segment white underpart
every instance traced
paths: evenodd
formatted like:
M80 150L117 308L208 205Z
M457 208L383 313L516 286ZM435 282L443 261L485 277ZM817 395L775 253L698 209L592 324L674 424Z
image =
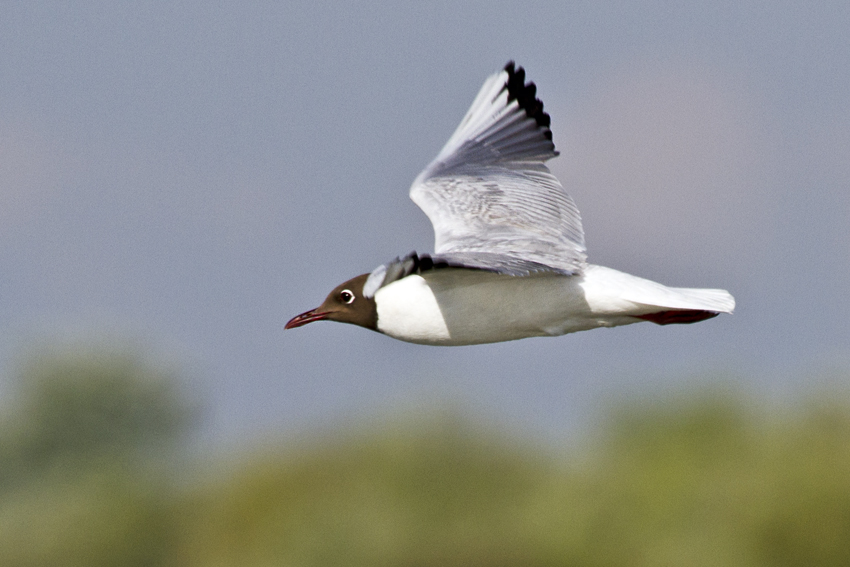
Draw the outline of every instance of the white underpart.
M570 276L544 273L521 277L471 270L444 269L406 277L379 289L375 297L378 315L378 330L397 339L416 343L438 345L459 345L498 342L536 336L553 336L601 327L610 327L640 322L635 316L671 309L696 309L719 312L731 312L735 301L723 290L669 288L660 284L604 267L589 265L584 275Z

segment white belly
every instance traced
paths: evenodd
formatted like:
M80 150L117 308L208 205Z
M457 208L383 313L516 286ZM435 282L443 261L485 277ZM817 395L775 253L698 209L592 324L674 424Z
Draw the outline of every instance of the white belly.
M637 304L609 294L586 289L586 276L564 276L547 273L521 277L501 275L483 271L443 269L429 272L424 276L409 276L378 290L375 296L378 315L378 330L397 339L416 343L436 345L460 345L498 342L537 336L552 336L604 326L622 325L639 321L625 314L633 311Z

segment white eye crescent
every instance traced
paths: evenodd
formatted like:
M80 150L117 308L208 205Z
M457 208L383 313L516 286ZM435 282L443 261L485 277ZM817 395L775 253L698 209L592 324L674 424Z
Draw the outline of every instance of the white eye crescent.
M355 296L349 289L345 289L340 292L339 297L340 301L346 304L351 304L355 300Z

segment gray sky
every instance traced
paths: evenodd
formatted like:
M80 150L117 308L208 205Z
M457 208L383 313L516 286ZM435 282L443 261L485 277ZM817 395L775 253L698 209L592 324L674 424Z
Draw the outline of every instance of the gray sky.
M5 368L32 341L112 336L134 338L185 365L193 388L211 404L207 438L220 443L265 431L293 431L429 400L458 400L465 409L558 437L578 425L607 399L701 383L723 372L765 398L801 390L812 371L850 367L850 33L850 8L846 2L730 2L694 3L507 2L404 4L239 2L215 7L206 2L11 3L3 6L0 27L0 349ZM406 344L351 326L321 323L285 333L282 326L291 316L318 305L332 287L399 254L433 249L431 226L407 195L409 185L453 131L484 79L511 59L524 66L548 108L560 157L549 163L582 210L591 261L672 285L727 288L738 299L737 313L692 326L648 325L476 347L438 348Z

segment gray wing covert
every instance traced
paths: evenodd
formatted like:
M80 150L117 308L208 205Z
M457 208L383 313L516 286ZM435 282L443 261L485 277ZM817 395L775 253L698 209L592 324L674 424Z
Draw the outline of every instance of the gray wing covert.
M494 263L482 266L509 273L507 269L500 269L498 256L503 257L501 264L521 263L539 265L564 274L579 274L585 265L586 253L580 217L577 207L544 162L557 155L549 128L549 117L543 110L543 104L535 98L536 88L533 83L524 84L525 72L510 62L501 73L488 78L460 125L437 157L415 180L410 191L411 198L428 216L434 226L436 255L462 257L490 258Z

